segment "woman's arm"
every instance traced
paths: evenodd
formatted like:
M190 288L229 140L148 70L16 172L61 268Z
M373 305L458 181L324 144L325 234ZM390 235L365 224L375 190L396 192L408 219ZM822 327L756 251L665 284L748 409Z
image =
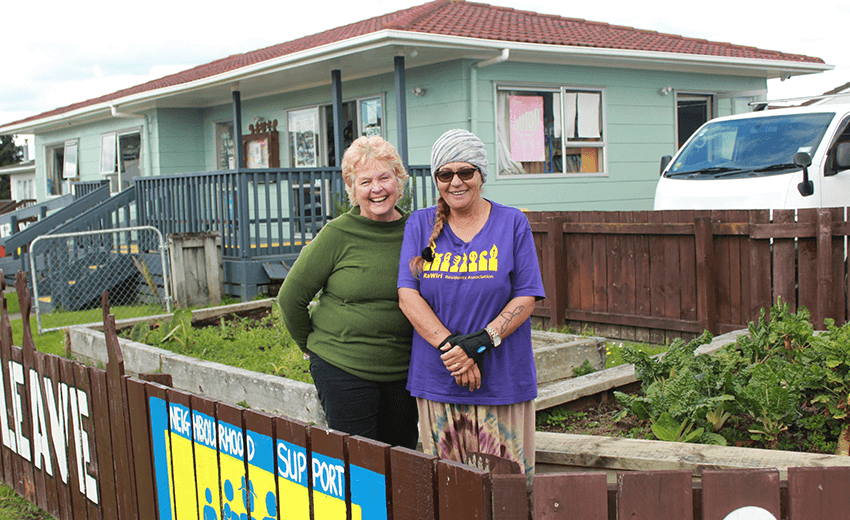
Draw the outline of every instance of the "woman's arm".
M441 345L452 333L442 323L428 304L417 290L409 288L399 288L399 304L402 311L422 338L434 347L444 351L452 346L448 344ZM463 370L459 371L460 366L453 368L446 367L453 375L458 385L465 387L473 391L481 387L481 375L477 367L470 369L476 365L467 355L466 362L463 366Z
M503 339L511 334L531 316L535 302L535 296L521 296L511 299L495 319L487 325L496 330ZM449 349L445 347L441 348L444 352L441 357L447 369L451 371L453 376L466 372L474 363L460 346L453 346Z
M398 288L399 300L399 305L402 311L422 338L434 347L439 349L442 345L439 343L452 334L441 322L427 302L416 289L406 288Z

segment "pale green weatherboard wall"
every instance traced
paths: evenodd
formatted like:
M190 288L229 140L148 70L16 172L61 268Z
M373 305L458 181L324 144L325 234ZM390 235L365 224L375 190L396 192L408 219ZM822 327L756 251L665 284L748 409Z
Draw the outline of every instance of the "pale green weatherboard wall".
M594 67L582 67L506 62L472 72L473 61L461 60L416 68L414 59L406 62L406 89L409 162L413 165L428 165L431 145L444 131L453 128L474 129L487 146L491 167L484 195L500 203L531 210L651 210L661 156L675 152L675 95L659 96L660 87L671 86L676 92L709 93L766 90L765 79ZM605 89L608 171L602 176L500 177L497 173L495 139L495 87L502 83L555 86L601 87ZM214 123L232 119L232 105L226 104L205 109L157 109L150 112L150 151L142 157L151 162L149 171L154 175L215 170ZM331 103L330 85L323 87L291 93L242 100L243 136L256 116L278 121L281 167L290 165L285 119L288 110ZM37 153L43 153L44 145L79 137L80 180L99 180L100 137L104 132L140 126L139 120L108 119L96 124L72 127L68 130L36 136ZM384 111L384 137L397 145L396 115L393 73L342 83L343 100L382 95ZM43 155L37 166L39 200L45 196ZM411 91L418 86L426 90L423 97L414 96ZM471 79L477 76L473 97ZM477 95L477 105L470 104Z

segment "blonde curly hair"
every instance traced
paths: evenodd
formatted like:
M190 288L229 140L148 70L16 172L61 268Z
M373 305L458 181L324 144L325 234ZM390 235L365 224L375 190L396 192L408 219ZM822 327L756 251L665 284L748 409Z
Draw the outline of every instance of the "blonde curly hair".
M357 205L354 195L353 183L357 172L365 168L373 167L376 163L391 170L394 174L398 183L399 194L403 194L409 177L401 159L394 146L379 136L367 137L363 136L354 141L345 152L341 162L342 172L346 187L346 192L352 205Z

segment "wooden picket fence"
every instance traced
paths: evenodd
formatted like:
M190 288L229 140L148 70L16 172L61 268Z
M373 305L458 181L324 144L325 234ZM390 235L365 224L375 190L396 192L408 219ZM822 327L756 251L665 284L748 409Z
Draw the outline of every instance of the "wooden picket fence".
M568 325L579 331L589 327L598 336L663 344L677 337L693 337L708 329L714 335L744 328L780 298L794 310L803 305L811 312L813 324L822 329L825 318L832 318L839 326L849 319L846 238L850 231L845 208L796 210L708 211L555 212L528 212L542 271L547 298L536 308L534 316L546 326Z
M695 482L690 471L627 472L619 474L618 483L608 483L604 472L535 474L530 501L525 476L515 473L517 466L497 457L477 457L480 468L444 460L418 452L223 403L124 375L123 360L106 294L103 299L104 321L109 354L106 370L35 351L29 326L31 303L23 273L18 273L16 283L23 319L22 347L14 346L5 299L0 296L0 348L1 366L0 473L4 481L21 495L59 519L260 519L394 519L398 520L473 519L526 520L532 518L594 520L639 518L720 520L741 507L760 507L776 517L797 520L846 518L850 507L850 467L789 468L787 481L781 481L777 469L705 470Z

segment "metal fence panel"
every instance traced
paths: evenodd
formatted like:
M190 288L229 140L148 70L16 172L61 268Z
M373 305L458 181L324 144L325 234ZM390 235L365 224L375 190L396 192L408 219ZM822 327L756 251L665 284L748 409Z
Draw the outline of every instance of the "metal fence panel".
M166 251L167 247L159 230L151 226L135 227L40 236L30 244L30 263L35 309L39 333L87 323L101 322L101 293L108 290L113 313L118 320L171 312L171 302Z

